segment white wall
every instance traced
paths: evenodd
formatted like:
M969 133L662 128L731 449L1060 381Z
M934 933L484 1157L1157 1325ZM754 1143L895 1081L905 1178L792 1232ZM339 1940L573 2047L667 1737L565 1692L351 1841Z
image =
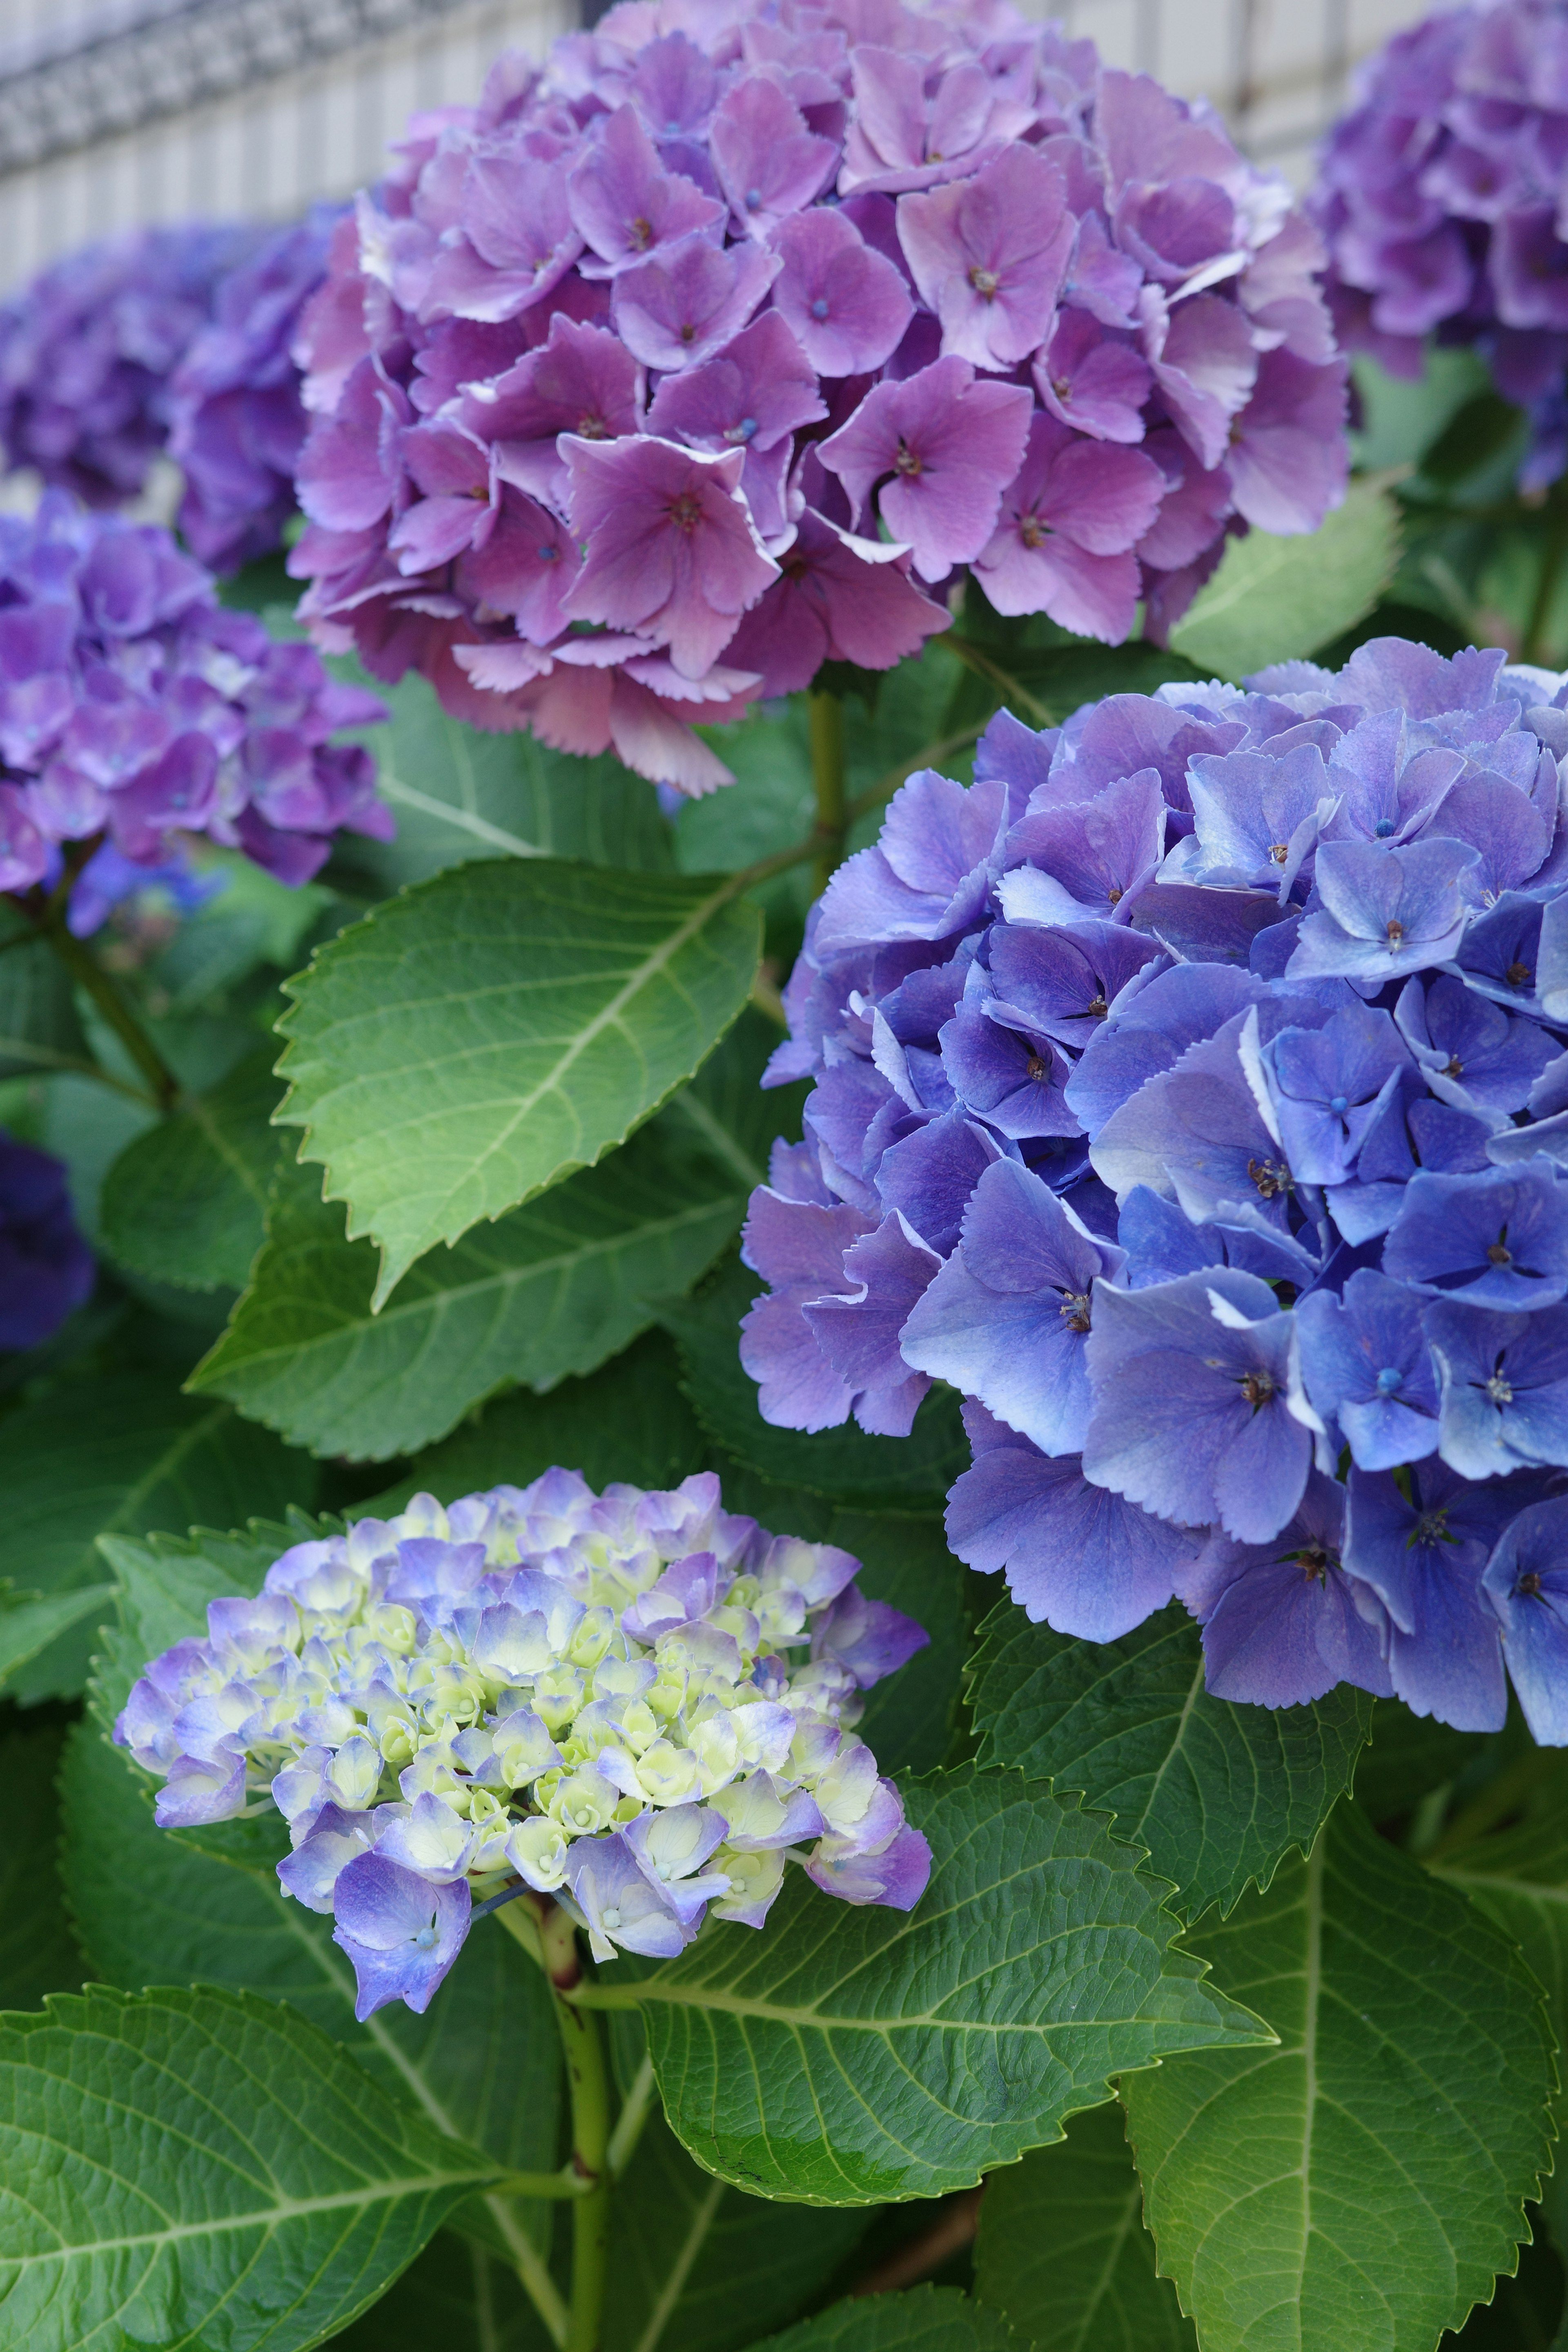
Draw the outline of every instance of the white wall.
M317 196L344 194L377 174L385 145L413 110L472 97L492 56L511 43L537 51L576 20L573 0L468 0L444 17L409 33L90 149L0 179L0 291L12 286L55 255L132 224L195 215L292 215ZM1349 68L1396 28L1426 13L1421 0L1023 0L1031 16L1060 15L1074 32L1095 37L1109 62L1150 71L1184 94L1205 93L1225 110L1247 147L1299 181L1308 174L1311 142L1339 105ZM142 0L0 0L0 67L37 40L68 40L74 29L147 8Z

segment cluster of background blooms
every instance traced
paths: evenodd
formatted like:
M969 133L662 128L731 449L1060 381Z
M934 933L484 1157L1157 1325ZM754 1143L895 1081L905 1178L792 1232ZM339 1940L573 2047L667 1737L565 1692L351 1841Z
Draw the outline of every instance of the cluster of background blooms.
M317 206L305 220L275 233L216 285L210 317L185 350L168 387L169 454L183 469L184 489L178 518L184 537L200 560L224 574L277 548L296 505L293 478L308 423L292 348L303 308L325 275L329 247L342 207Z
M307 425L292 346L303 307L321 281L339 207L322 206L284 229L198 223L147 231L84 249L47 269L0 308L0 442L10 467L32 467L48 485L71 490L93 507L121 505L142 494L154 461L165 449L184 474L178 524L198 558L223 573L278 547L295 504L293 475Z
M1442 12L1394 38L1365 71L1357 105L1339 121L1324 145L1310 207L1331 249L1331 297L1342 341L1407 378L1421 374L1425 338L1480 346L1500 392L1531 411L1534 435L1521 481L1537 488L1558 477L1568 458L1568 212L1563 167L1568 147L1568 82L1562 12L1551 0L1506 0L1504 5Z
M820 1887L852 1903L912 1907L929 1878L930 1848L904 1821L900 1795L852 1730L865 1690L927 1642L912 1621L859 1593L847 1553L768 1533L721 1509L718 1479L696 1475L667 1494L613 1485L598 1498L575 1473L552 1469L523 1491L505 1486L443 1507L423 1495L397 1519L359 1521L341 1536L295 1546L268 1570L261 1595L212 1605L206 1640L183 1640L146 1669L115 1730L141 1764L165 1776L157 1819L172 1827L234 1817L252 1792L271 1791L294 1843L278 1874L290 1895L336 1917L335 1937L355 1963L361 2017L397 1997L423 2011L468 1935L474 1896L516 1881L556 1897L588 1931L597 1958L621 1948L668 1957L693 1939L707 1915L762 1927L793 1854Z
M195 223L142 231L76 252L47 268L0 307L0 441L11 467L32 467L47 484L68 489L92 506L119 505L139 495L167 440L172 420L172 376L212 312L222 278L250 257L265 232L245 225Z
M1237 518L1279 533L1312 530L1343 490L1343 373L1314 273L1322 248L1282 183L1245 163L1215 119L1002 5L912 7L853 0L670 0L614 8L594 31L558 41L543 71L503 58L476 110L418 119L394 173L344 229L298 345L319 415L298 478L310 528L290 560L323 644L354 644L377 677L421 668L458 716L583 752L614 749L640 772L699 792L728 776L686 722L731 719L752 697L803 688L828 657L885 669L947 624L944 585L970 566L994 606L1112 641L1129 634L1141 595L1158 633L1214 567Z
M877 845L848 861L814 909L773 1079L816 1075L802 1145L779 1148L746 1226L747 1258L773 1287L748 1317L742 1353L773 1422L905 1433L932 1377L961 1389L975 1461L949 1497L952 1547L1064 1633L1110 1641L1176 1595L1202 1620L1210 1687L1228 1698L1292 1705L1346 1679L1470 1729L1503 1724L1506 1663L1538 1740L1568 1743L1568 684L1486 651L1455 657L1382 639L1334 674L1294 662L1236 688L1188 684L1110 698L1038 735L1003 714L986 731L968 791L927 771L900 790Z
M128 867L159 867L180 835L199 833L246 854L288 884L302 882L319 869L340 826L390 838L393 819L375 796L374 762L363 746L331 742L333 730L385 717L374 695L331 681L310 646L275 643L254 616L219 608L209 575L179 551L165 530L85 511L61 492L47 493L34 518L0 517L0 891L20 892L58 877L64 844L102 839L106 887L89 860L74 886L72 929L86 931L104 918Z

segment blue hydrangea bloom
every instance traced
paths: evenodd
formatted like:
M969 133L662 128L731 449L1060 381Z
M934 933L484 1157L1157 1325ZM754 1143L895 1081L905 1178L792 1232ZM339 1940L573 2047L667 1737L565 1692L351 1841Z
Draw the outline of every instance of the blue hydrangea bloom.
M0 1132L0 1351L23 1350L48 1339L71 1311L89 1298L95 1280L95 1259L74 1222L65 1167L55 1157Z
M713 1917L762 1927L792 1859L826 1892L854 1904L912 1908L930 1877L931 1851L855 1727L868 1690L930 1639L913 1621L858 1591L856 1559L837 1547L775 1536L722 1509L718 1478L702 1474L665 1494L615 1485L597 1496L574 1472L552 1469L524 1490L503 1486L444 1507L422 1494L400 1516L293 1546L268 1570L260 1594L210 1604L205 1638L185 1638L150 1664L131 1692L114 1736L160 1781L157 1821L176 1828L230 1818L268 1795L289 1824L292 1850L278 1867L286 1894L322 1915L356 1970L361 2020L396 1998L422 2013L455 1961L480 1906L529 1891L553 1898L586 1930L595 1957L676 1954Z
M980 741L972 787L924 771L894 796L879 843L846 863L812 912L769 1082L813 1078L802 1144L781 1147L750 1208L745 1257L767 1286L743 1323L742 1354L769 1420L903 1433L931 1379L961 1390L974 1459L949 1496L949 1540L1035 1617L1085 1638L1113 1639L1176 1594L1203 1623L1211 1686L1231 1699L1286 1706L1348 1680L1468 1728L1500 1722L1510 1673L1539 1737L1568 1742L1568 1616L1532 1516L1568 1507L1568 681L1473 648L1452 658L1388 638L1360 648L1340 672L1289 662L1249 680L1112 696L1038 733L1004 712Z

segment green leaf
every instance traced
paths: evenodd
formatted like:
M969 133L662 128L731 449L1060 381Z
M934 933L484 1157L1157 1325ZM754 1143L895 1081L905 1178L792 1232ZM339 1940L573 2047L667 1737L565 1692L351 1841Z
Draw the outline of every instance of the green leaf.
M189 1381L197 1393L216 1393L315 1454L380 1461L442 1439L470 1408L500 1386L519 1383L542 1390L592 1370L627 1344L652 1319L648 1298L689 1287L739 1227L754 1174L732 1138L722 1158L679 1098L601 1166L584 1171L526 1206L416 1264L380 1311L375 1310L376 1254L369 1243L344 1240L342 1207L321 1201L319 1172L285 1164L279 1171L268 1241L228 1328Z
M1547 1766L1518 1818L1509 1825L1436 1855L1429 1865L1439 1877L1471 1897L1521 1948L1531 1970L1548 1996L1554 2033L1560 2049L1568 2049L1568 1760L1554 1755L1541 1759Z
M0 1589L0 1685L86 1619L101 1616L115 1590L111 1584L100 1583L51 1595L16 1591L8 1585Z
M484 2246L442 2229L373 2309L331 2340L341 2352L549 2352L551 2339L514 2279Z
M1380 482L1363 478L1352 481L1343 503L1310 535L1279 538L1255 530L1229 543L1220 566L1172 631L1171 643L1179 653L1233 682L1273 663L1308 656L1342 634L1370 611L1392 578L1399 559L1401 525L1398 508Z
M288 2008L226 1992L166 1990L135 1997L97 1987L82 1997L52 1995L45 2013L0 2020L0 2293L9 2341L32 2352L119 2352L121 2347L221 2342L232 2352L292 2352L329 2335L380 2294L455 2205L497 2174L495 2163L393 2103L332 2041Z
M863 1509L921 1513L941 1512L951 1483L971 1461L955 1392L934 1389L921 1406L910 1439L867 1436L851 1423L812 1435L767 1424L757 1409L755 1385L739 1361L740 1320L763 1286L737 1258L689 1301L659 1301L659 1318L675 1338L682 1363L686 1393L711 1438L749 1469L773 1484L821 1495Z
M312 1464L288 1453L277 1439L240 1420L228 1405L181 1396L169 1380L150 1370L67 1382L42 1402L10 1412L0 1422L0 1486L7 1504L0 1529L0 1573L20 1591L59 1599L103 1583L98 1537L205 1521L229 1525L255 1512L280 1515L289 1503L311 1500L316 1475ZM7 1685L8 1693L26 1701L80 1691L97 1619L86 1614L16 1671Z
M0 1731L0 1785L5 1791L6 1831L0 1842L0 2011L35 2007L47 1992L78 1987L86 1974L65 1906L56 1854L59 1825L55 1783L63 1739L61 1727L50 1721L23 1721Z
M1422 1797L1467 1773L1497 1745L1496 1736L1462 1732L1426 1717L1416 1717L1399 1699L1381 1698L1374 1703L1369 1746L1356 1765L1355 1798L1374 1822L1384 1822L1407 1813Z
M377 759L379 794L396 813L397 835L389 844L340 835L332 867L363 877L379 897L461 862L501 856L569 858L595 866L667 871L671 863L670 834L652 787L608 755L591 760L552 751L525 735L483 732L447 715L426 679L412 672L391 689L366 679L391 707L391 724L364 730L363 739Z
M1115 1813L1117 1832L1147 1849L1151 1870L1177 1886L1180 1910L1191 1919L1216 1901L1227 1912L1251 1882L1267 1886L1280 1859L1294 1847L1310 1848L1321 1822L1350 1783L1372 1719L1372 1699L1345 1684L1314 1705L1275 1710L1217 1700L1206 1693L1199 1629L1176 1603L1114 1643L1094 1643L1058 1634L1005 1601L986 1619L971 1667L970 1699L983 1764L1014 1767L1083 1795L1086 1803Z
M104 1246L121 1265L153 1279L197 1290L244 1286L264 1236L268 1185L279 1158L279 1139L270 1122L280 1087L271 1070L276 1050L268 1045L249 1057L208 1094L186 1100L174 1116L137 1137L116 1160L106 1177L100 1206Z
M593 1988L598 2005L640 2008L668 2122L703 2168L751 2192L813 2203L851 2205L943 2193L1057 2136L1067 2116L1106 2098L1109 2076L1183 2049L1257 2039L1258 2021L1205 1987L1198 1963L1170 1947L1175 1926L1129 1847L1108 1837L1104 1822L1012 1774L977 1774L968 1769L908 1788L908 1815L933 1849L932 1883L911 1915L840 1906L792 1872L762 1937L715 1932L670 1962L644 1969L623 1961Z
M1156 2274L1154 2242L1142 2222L1142 2190L1126 2137L1123 2110L1114 2102L1073 2117L1063 2143L1029 2153L1019 2165L993 2176L982 2204L974 2255L975 2292L982 2303L998 2307L1037 2352L1197 2352L1195 2332L1183 2315L1173 2286Z
M62 962L46 942L30 939L32 926L15 906L0 898L0 1077L55 1069L91 1067L91 1055L75 1005L72 984Z
M680 1389L674 1347L662 1330L648 1331L595 1373L564 1381L544 1395L516 1391L493 1400L445 1440L416 1456L407 1478L355 1507L356 1515L390 1516L404 1509L415 1492L430 1492L446 1500L504 1482L525 1486L552 1465L577 1468L595 1489L619 1479L650 1489L667 1489L704 1466L707 1442Z
M760 919L725 878L646 875L515 858L454 868L397 898L322 949L289 991L297 1001L279 1026L290 1041L280 1068L291 1088L279 1119L306 1129L300 1156L327 1167L326 1195L350 1202L349 1237L373 1236L382 1252L378 1307L417 1257L597 1161L692 1076L745 1003L757 967Z
M1514 2263L1523 2210L1550 2158L1551 2046L1540 1995L1516 1953L1470 1904L1378 1838L1356 1807L1340 1806L1308 1860L1281 1867L1267 1895L1250 1896L1196 1942L1226 1993L1265 2012L1281 2038L1273 2051L1193 2053L1121 2084L1162 2272L1173 2278L1206 2352L1334 2352L1372 2345L1383 2352L1427 2352Z
M615 2288L605 2310L603 2352L734 2352L754 2342L759 2330L787 2322L826 2284L867 2227L868 2216L860 2210L786 2206L742 2194L699 2169L657 2116L646 2126L629 2172L616 2189L614 2211Z
M922 2286L900 2294L888 2294L841 2302L816 2318L765 2340L765 2352L1009 2352L1015 2339L1004 2320L955 2288Z
M1152 694L1162 684L1201 679L1206 673L1179 653L1142 641L1113 647L1081 639L1068 645L1012 650L976 647L990 667L980 674L990 677L1005 706L1015 708L1017 715L1038 725L1059 723L1086 704L1117 693ZM976 657L964 638L953 636L942 641L947 652Z

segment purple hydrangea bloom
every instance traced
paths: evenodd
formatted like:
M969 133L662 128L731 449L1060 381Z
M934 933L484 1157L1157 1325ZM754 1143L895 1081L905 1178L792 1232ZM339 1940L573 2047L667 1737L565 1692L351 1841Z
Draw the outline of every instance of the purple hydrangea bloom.
M1480 350L1500 392L1529 411L1532 433L1520 484L1537 490L1560 476L1568 458L1563 386L1568 362L1568 252L1562 204L1560 18L1550 0L1500 0L1500 5L1459 5L1395 36L1363 70L1356 103L1338 121L1323 146L1309 209L1330 250L1329 288L1338 335L1346 348L1369 352L1397 376L1419 375L1426 337Z
M0 1132L0 1351L34 1348L53 1335L69 1313L91 1295L95 1275L94 1257L74 1222L65 1166L50 1155Z
M1290 662L1237 687L1184 683L1105 699L1038 733L1003 712L984 733L969 789L926 772L893 797L879 841L841 866L810 917L768 1083L812 1079L800 1145L781 1144L751 1206L743 1253L767 1286L746 1318L742 1354L766 1418L786 1426L907 1429L923 1381L960 1390L974 1461L949 1495L949 1542L1035 1616L1086 1639L1114 1640L1175 1593L1203 1620L1212 1687L1235 1699L1290 1706L1348 1679L1467 1726L1492 1720L1500 1703L1496 1636L1477 1580L1512 1517L1568 1486L1568 879L1559 838L1568 797L1568 678L1381 639L1337 672ZM1433 1533L1428 1583L1368 1529L1393 1496L1415 1526L1478 1527L1458 1582L1436 1575L1458 1536Z
M275 642L257 617L218 606L210 576L161 529L86 512L63 492L48 492L33 518L0 517L0 889L20 893L58 877L65 843L99 843L71 893L71 929L88 931L134 886L127 872L174 883L176 896L187 896L178 844L192 834L241 851L289 885L307 881L323 863L340 827L390 838L393 819L375 793L374 760L363 746L331 740L336 730L386 716L376 697L331 680L311 646Z
M145 230L80 250L52 265L0 307L0 442L11 467L33 467L48 485L68 489L91 506L114 506L138 496L168 437L173 414L172 378L212 314L217 292L227 274L245 263L267 232L247 225L192 224Z
M218 282L210 318L191 341L168 386L169 453L182 468L185 488L178 517L181 532L199 560L224 574L276 548L295 506L293 475L308 424L292 346L303 309L323 278L339 209L321 205L304 221L278 232Z
M340 229L298 340L314 423L297 473L309 528L290 559L317 638L388 679L419 667L458 718L586 753L606 750L660 783L700 793L730 775L693 727L734 719L756 698L804 688L829 658L887 669L948 625L954 576L971 565L994 605L1117 643L1140 607L1167 629L1218 562L1230 530L1311 530L1343 493L1345 377L1316 279L1322 247L1282 184L1243 162L1215 120L994 0L979 15L946 0L778 19L758 0L721 0L677 33L626 0L536 68L502 58L476 106L417 121L387 177Z
M525 1895L559 1903L586 1933L595 1959L624 1950L669 1958L692 1941L710 1917L762 1927L792 1860L839 1900L912 1909L928 1883L931 1852L855 1727L869 1690L929 1641L914 1621L858 1589L858 1560L836 1547L773 1535L722 1507L718 1478L705 1473L664 1494L616 1486L597 1496L576 1473L554 1468L523 1489L504 1486L450 1505L417 1495L400 1516L295 1545L269 1569L260 1595L210 1604L205 1639L185 1638L146 1667L115 1727L115 1738L160 1782L157 1819L171 1827L233 1818L268 1795L289 1823L292 1851L278 1866L285 1894L335 1921L333 1937L355 1965L361 2020L395 1998L422 2012L455 1960L479 1909ZM425 1704L409 1702L411 1664L428 1685Z

